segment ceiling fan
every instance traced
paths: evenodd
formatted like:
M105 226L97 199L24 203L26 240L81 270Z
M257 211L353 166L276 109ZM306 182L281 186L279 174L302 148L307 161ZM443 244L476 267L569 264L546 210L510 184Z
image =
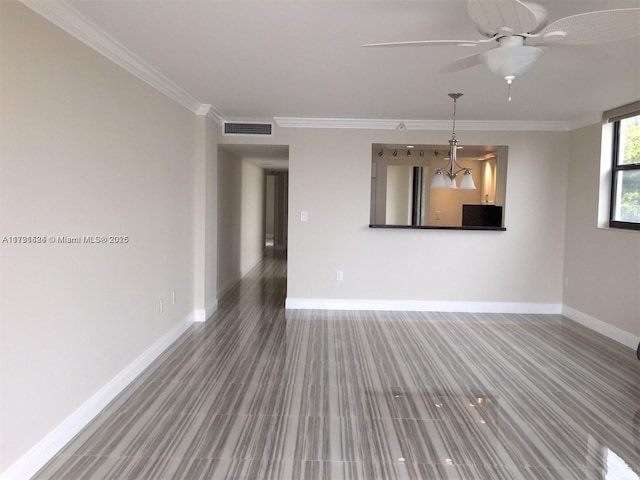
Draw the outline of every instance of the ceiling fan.
M439 69L444 73L456 72L482 63L493 73L505 79L509 86L516 77L527 71L549 46L558 43L570 45L582 45L597 44L640 36L640 8L633 8L593 11L561 18L549 24L547 10L541 5L532 2L517 0L467 0L467 11L471 19L476 25L478 31L484 38L476 40L430 40L365 44L364 47L442 46L474 47L487 43L493 43L494 47L481 53L460 58Z

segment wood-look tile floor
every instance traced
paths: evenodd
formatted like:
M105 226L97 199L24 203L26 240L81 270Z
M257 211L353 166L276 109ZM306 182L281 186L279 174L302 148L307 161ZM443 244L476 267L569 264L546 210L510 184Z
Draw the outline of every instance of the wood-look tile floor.
M283 307L286 291L285 260L270 255L221 301L217 312L206 324L195 324L35 477L39 479L298 479L356 480L397 479L580 479L639 479L640 470L640 364L633 351L558 315L529 315L369 312L291 311L286 316Z

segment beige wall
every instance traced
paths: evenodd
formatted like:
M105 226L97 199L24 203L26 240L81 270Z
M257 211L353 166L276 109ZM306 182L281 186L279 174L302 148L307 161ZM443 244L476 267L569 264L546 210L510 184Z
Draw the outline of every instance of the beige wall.
M264 245L265 178L263 169L252 163L220 147L218 153L218 203L219 207L218 228L218 296L222 295L263 257Z
M415 231L368 228L369 215L371 143L436 143L447 137L447 132L338 130L326 129L278 129L274 142L290 144L290 226L288 299L348 299L539 303L560 305L562 297L562 280L568 145L568 132L460 132L460 143L509 145L506 221L507 232ZM300 210L309 211L309 222L299 222ZM344 270L344 282L335 281L335 270Z
M245 160L242 164L241 211L241 275L248 273L263 257L265 241L264 225L265 205L265 173L263 169L251 162Z
M372 229L368 227L370 214L371 147L373 143L437 143L448 137L449 132L295 128L276 128L272 143L289 145L289 214L288 299L405 300L431 302L495 302L561 305L569 132L463 131L459 133L460 143L509 145L508 182L506 196L506 232L419 231ZM223 143L265 143L265 139L226 137L218 139ZM308 211L308 222L300 222L300 211ZM336 270L344 271L344 281L336 282Z
M572 309L636 336L640 336L640 232L597 228L601 153L601 125L592 125L571 132L570 175L568 181L567 217L565 255L565 271L566 285L564 291L563 303Z
M265 203L266 201L265 210L265 236L268 236L273 239L274 233L275 211L274 212L275 204L275 175L269 175L266 177L265 190Z
M194 218L195 229L194 240L194 306L196 313L196 320L204 321L217 309L217 256L218 252L217 237L217 210L218 206L217 187L218 166L217 161L217 137L218 125L206 116L198 116L196 120L195 151L195 173L194 196L195 203Z
M408 165L388 165L387 169L386 202L386 224L393 225L411 225L411 207L412 177L413 167Z
M0 473L13 463L163 335L191 316L194 299L194 115L21 5L5 0L1 1L1 37L1 235L127 235L127 244L90 245L84 244L0 245L2 277L0 375ZM160 298L164 301L164 313L159 312Z
M218 148L218 188L217 193L219 209L218 220L218 244L219 252L217 276L218 294L219 299L241 276L241 205L242 183L242 160L237 156L221 148Z

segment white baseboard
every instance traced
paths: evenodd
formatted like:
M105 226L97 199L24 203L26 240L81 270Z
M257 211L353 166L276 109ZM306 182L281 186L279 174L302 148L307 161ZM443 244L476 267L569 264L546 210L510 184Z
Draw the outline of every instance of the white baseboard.
M206 309L194 309L194 314L193 322L206 322L207 319L216 312L218 305L218 301L216 298L213 302L207 305Z
M637 348L640 341L640 337L632 334L594 317L565 305L562 305L562 315L581 324L586 327L622 344L635 350Z
M400 311L427 311L450 312L497 313L561 314L561 305L550 303L525 303L503 302L457 302L435 301L391 300L363 299L328 299L306 298L286 298L285 309L351 310Z
M195 310L154 343L136 359L92 396L83 404L9 468L0 475L0 480L23 480L31 477L39 470L76 435L163 352L191 325L195 318Z

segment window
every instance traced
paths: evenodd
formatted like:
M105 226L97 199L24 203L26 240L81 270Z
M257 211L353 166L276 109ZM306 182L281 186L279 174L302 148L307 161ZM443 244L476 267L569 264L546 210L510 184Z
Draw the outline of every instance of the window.
M612 118L608 121L613 122L613 135L611 189L610 216L609 227L640 230L640 111L634 110L616 118Z

